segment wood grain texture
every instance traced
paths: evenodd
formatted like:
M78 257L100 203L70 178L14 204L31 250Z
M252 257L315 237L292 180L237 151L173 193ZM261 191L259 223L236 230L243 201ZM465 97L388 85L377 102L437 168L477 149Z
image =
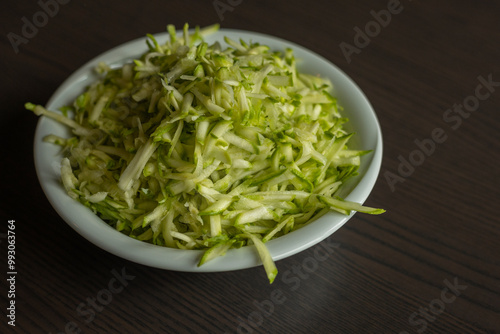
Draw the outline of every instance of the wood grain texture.
M0 59L1 87L0 133L2 146L1 174L0 234L6 233L8 219L16 219L17 278L16 283L16 327L10 327L4 314L0 320L0 333L402 333L500 333L500 229L497 206L500 195L500 46L500 3L492 1L324 1L156 1L73 1L58 5L58 10L16 53L8 37L11 32L22 36L23 17L30 20L42 9L37 2L7 0L0 3ZM262 267L210 275L164 271L132 263L98 249L67 226L51 207L37 182L32 155L36 117L22 108L26 101L45 104L58 85L82 64L110 48L149 33L162 32L168 23L181 27L185 22L202 26L218 22L225 28L243 29L270 34L303 45L339 66L361 87L377 112L384 136L384 156L380 177L366 204L388 209L382 216L355 215L345 226L320 244L277 263L280 275L272 285L268 285ZM339 45L343 42L354 45L355 27L363 28L392 3L399 3L399 12L356 53L346 57ZM388 172L398 176L401 160L418 156L416 141L428 140L437 128L447 138L435 147L413 171L391 187L387 179ZM489 77L492 84L479 92L489 95L464 118L446 111L472 99L478 86ZM5 239L0 240L0 306L5 314L7 303L7 251ZM128 275L122 290L108 296L104 291L118 272ZM233 4L220 18L214 3ZM325 247L334 250L321 261L312 261ZM90 303L98 297L107 303L93 308Z

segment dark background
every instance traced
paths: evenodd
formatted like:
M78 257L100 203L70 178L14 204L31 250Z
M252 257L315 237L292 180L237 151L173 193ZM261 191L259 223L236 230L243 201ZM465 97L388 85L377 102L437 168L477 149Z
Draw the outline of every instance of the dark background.
M25 1L3 0L0 5L0 108L1 163L0 250L0 332L5 333L262 333L500 333L500 234L498 213L499 187L500 24L500 1L401 1L388 21L363 42L354 29L376 28L374 15L397 1L252 1L248 0L192 1L63 1L55 11L54 1ZM366 204L387 209L381 217L357 214L342 228L319 245L277 263L281 275L288 272L294 283L279 278L268 286L262 267L216 274L179 273L145 267L108 254L86 241L62 221L51 207L38 184L33 163L33 136L38 118L23 108L25 101L44 104L59 85L76 69L106 50L149 33L163 32L168 23L180 28L187 21L191 26L218 23L223 27L261 32L293 41L325 57L346 72L363 90L377 112L384 136L384 157L380 177ZM16 327L7 325L7 220L16 220ZM40 4L52 3L52 16L14 52L12 35L23 37L22 27L43 9ZM447 110L472 101L481 77L495 82L488 96L464 116ZM128 274L124 289L112 295L105 306L90 307L93 297L107 298L104 292L115 275ZM335 252L310 273L297 272L324 245L335 245ZM446 139L424 155L414 141L429 142L435 129L442 129ZM340 45L358 45L357 52L347 57ZM405 172L400 161L417 161Z

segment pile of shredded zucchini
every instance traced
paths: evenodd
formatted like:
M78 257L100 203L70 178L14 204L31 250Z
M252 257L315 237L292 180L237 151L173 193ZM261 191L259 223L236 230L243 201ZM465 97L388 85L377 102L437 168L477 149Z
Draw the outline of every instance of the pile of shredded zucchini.
M210 45L203 41L203 36L217 30L218 26L189 30L186 24L182 34L176 34L174 26L167 26L171 39L161 46L150 34L147 41L149 51L133 62L116 68L103 64L98 65L100 78L75 100L73 105L61 109L62 113L50 111L39 105L27 103L25 107L38 115L48 116L70 127L75 137L67 138L50 135L45 140L62 146L65 154L61 164L62 182L69 195L90 208L105 221L130 237L157 245L177 248L206 250L198 265L225 253L230 248L255 245L271 283L277 275L277 270L264 242L299 228L332 209L347 215L352 210L378 215L384 211L337 198L336 193L345 181L356 174L363 151L348 149L347 144L352 134L344 132L343 125L347 120L341 116L336 99L330 95L331 83L322 77L298 72L292 50L288 49L281 53L254 42L236 41L225 38L226 48L218 43Z

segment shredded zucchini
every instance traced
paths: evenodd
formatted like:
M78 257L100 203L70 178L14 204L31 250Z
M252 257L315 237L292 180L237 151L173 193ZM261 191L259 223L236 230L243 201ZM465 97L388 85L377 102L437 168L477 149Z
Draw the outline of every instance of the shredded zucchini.
M43 106L27 103L25 107L38 115L50 117L71 128L75 136L71 140L49 136L46 141L61 145L67 153L62 162L62 183L71 196L90 208L105 221L130 237L157 245L176 248L206 250L199 265L224 254L229 248L255 245L271 283L277 275L277 269L264 243L300 228L331 209L348 215L352 210L372 214L379 214L385 211L345 201L336 195L344 182L356 174L360 163L360 156L370 152L348 149L347 144L352 135L344 130L343 125L346 121L336 99L330 94L332 86L328 80L319 76L298 72L292 49L277 51L259 43L225 38L226 49L219 43L208 45L202 37L218 29L217 25L189 32L187 23L181 34L176 34L173 26L167 27L171 39L161 46L151 34L147 36L148 51L133 62L113 69L106 64L99 64L100 79L79 96L71 106L65 106L62 113L46 110Z

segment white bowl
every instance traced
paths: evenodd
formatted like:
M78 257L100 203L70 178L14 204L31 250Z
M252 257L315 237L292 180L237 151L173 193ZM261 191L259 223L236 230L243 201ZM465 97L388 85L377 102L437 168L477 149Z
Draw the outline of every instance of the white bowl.
M222 257L213 260L199 267L197 265L203 251L174 249L150 244L136 240L118 232L103 221L87 208L67 195L60 182L60 149L55 145L43 142L43 138L50 133L69 137L69 132L66 127L46 117L42 117L38 123L34 140L34 157L37 174L43 190L53 207L68 224L81 235L99 247L111 253L134 262L163 269L191 272L211 272L236 270L261 265L260 260L254 246L249 246L230 250ZM343 115L349 118L348 129L357 132L350 142L350 148L374 151L362 157L359 175L344 185L342 196L347 200L363 203L369 195L379 174L382 156L382 139L380 127L374 111L366 97L357 85L337 67L322 57L298 45L275 37L246 31L222 29L204 39L209 43L219 41L224 45L223 37L227 36L235 41L241 39L267 45L276 51L292 48L298 61L299 70L304 73L317 74L330 79L334 86L334 93L344 110ZM88 62L69 77L56 91L47 104L47 109L56 110L62 106L70 104L88 85L96 80L93 70L99 61L119 65L139 56L147 50L144 37L124 44L104 53ZM332 234L350 219L354 213L348 216L332 212L312 223L300 229L266 243L272 257L276 261L298 253L318 243ZM154 35L161 44L168 39L168 33Z

